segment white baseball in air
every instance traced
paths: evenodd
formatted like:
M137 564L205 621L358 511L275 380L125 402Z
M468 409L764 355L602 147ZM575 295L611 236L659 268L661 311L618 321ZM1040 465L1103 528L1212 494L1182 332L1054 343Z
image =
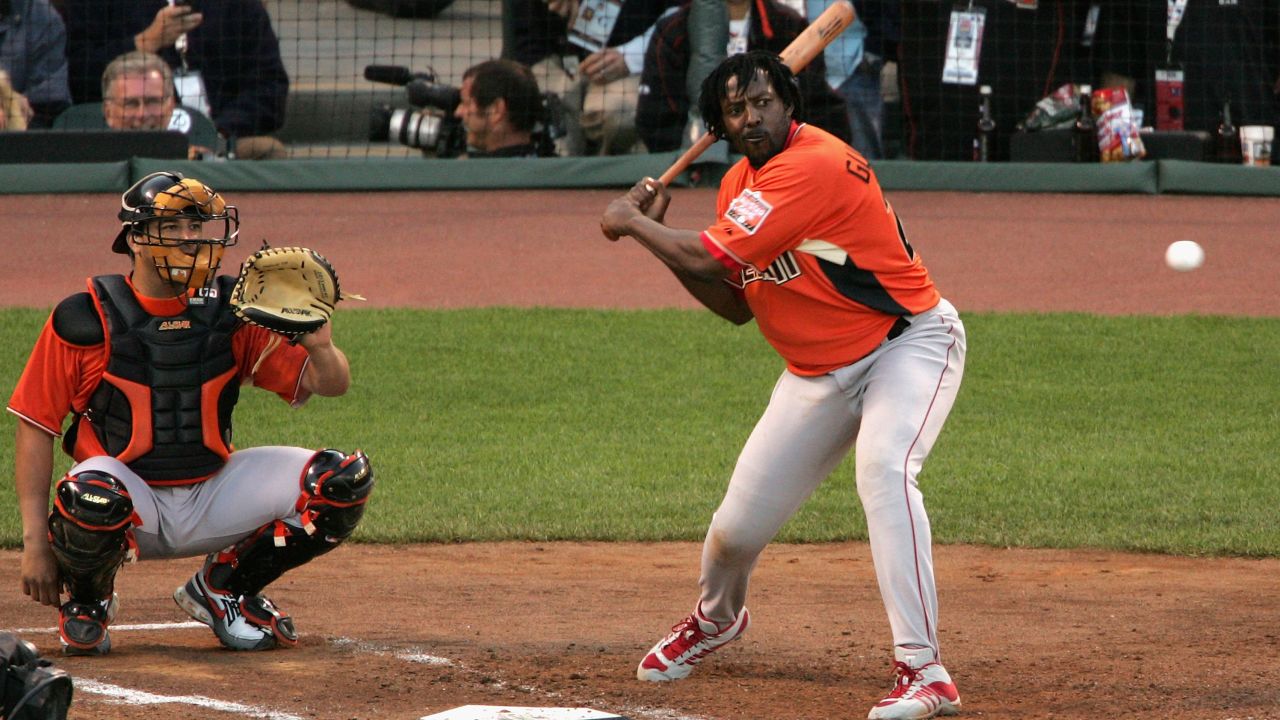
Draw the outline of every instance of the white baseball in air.
M1165 254L1165 259L1168 266L1176 271L1185 272L1197 269L1203 264L1205 256L1203 248L1193 240L1180 240L1169 244Z

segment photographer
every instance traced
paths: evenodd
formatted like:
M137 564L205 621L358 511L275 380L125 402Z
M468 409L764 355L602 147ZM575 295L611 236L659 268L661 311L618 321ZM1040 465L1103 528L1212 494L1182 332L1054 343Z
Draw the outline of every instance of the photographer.
M453 114L465 128L468 157L536 157L540 154L532 136L542 110L542 100L537 83L529 69L519 63L508 60L489 60L471 67L464 74L460 91L461 99Z

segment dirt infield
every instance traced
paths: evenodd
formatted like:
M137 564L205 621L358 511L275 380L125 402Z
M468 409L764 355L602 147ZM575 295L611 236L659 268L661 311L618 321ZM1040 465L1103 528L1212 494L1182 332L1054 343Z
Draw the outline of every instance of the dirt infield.
M1274 292L1280 259L1274 229L1280 226L1280 200L1243 198L922 193L890 193L890 198L944 294L962 310L1068 310L1113 314L1197 313L1280 316L1280 293ZM667 271L633 243L610 244L598 235L599 215L616 192L602 190L329 194L243 194L231 196L242 217L241 243L227 253L232 268L267 239L273 244L313 246L334 261L345 287L368 296L368 306L461 307L483 305L586 307L696 307ZM125 268L124 261L113 262L107 247L116 230L117 196L0 196L0 253L0 304L50 306L79 286L79 277ZM712 190L677 190L668 221L691 227L707 225L714 215ZM1162 254L1169 241L1194 238L1206 248L1206 265L1198 272L1178 274L1165 267Z
M144 562L125 567L117 585L123 601L111 656L90 659L58 657L53 612L20 595L18 552L0 552L0 627L17 629L77 679L71 718L413 719L465 704L597 708L638 720L776 720L858 718L890 687L890 637L865 544L776 545L767 550L752 581L752 629L685 682L659 686L636 682L633 669L644 652L695 600L697 544L508 543L412 546L347 546L280 579L270 594L293 614L304 639L296 649L254 654L225 652L203 626L193 627L168 596L195 569L196 560ZM1280 717L1279 560L1204 559L1106 553L945 546L936 548L944 654L964 698L965 717L1089 719L1105 718L1237 720ZM1280 225L1280 201L1255 199L898 193L890 196L941 288L961 310L1061 310L1121 314L1201 313L1280 316L1280 258L1273 230ZM633 244L609 245L594 230L599 213L613 191L492 193L248 194L233 198L244 218L243 242L228 257L235 264L262 241L313 246L333 259L347 288L368 296L370 306L540 305L578 307L692 307L666 271ZM93 195L69 198L0 196L0 304L46 307L80 287L78 277L124 268L108 255L116 197ZM1208 249L1205 268L1178 275L1163 266L1163 247L1178 238L1196 239ZM710 191L679 191L670 221L697 226L710 218Z

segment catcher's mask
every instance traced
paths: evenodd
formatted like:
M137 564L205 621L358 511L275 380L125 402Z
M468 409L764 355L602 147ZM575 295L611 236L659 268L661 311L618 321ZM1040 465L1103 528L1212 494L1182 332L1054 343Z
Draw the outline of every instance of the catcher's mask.
M151 247L151 256L161 277L169 282L191 288L201 288L210 285L219 267L225 248L236 243L239 227L237 207L226 204L221 196L203 183L175 172L157 172L142 178L122 195L121 209L118 216L123 226L112 244L115 253L130 253L128 238L133 235L136 243Z

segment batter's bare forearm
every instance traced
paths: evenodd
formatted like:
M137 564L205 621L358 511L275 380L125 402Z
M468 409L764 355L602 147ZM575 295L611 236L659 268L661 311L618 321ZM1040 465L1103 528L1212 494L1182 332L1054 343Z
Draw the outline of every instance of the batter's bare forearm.
M754 315L744 297L722 280L707 280L684 274L672 268L673 273L689 293L702 304L717 315L737 325L745 324L753 319Z
M638 215L629 222L628 233L679 275L686 275L700 280L717 281L729 275L730 271L703 247L700 231L671 228L644 216Z

